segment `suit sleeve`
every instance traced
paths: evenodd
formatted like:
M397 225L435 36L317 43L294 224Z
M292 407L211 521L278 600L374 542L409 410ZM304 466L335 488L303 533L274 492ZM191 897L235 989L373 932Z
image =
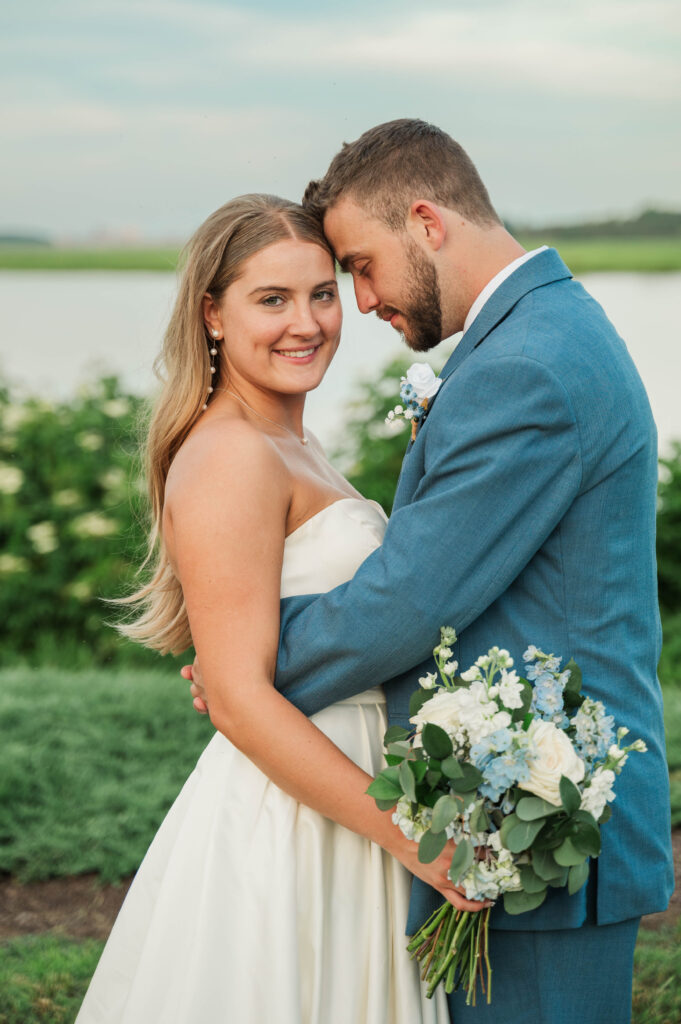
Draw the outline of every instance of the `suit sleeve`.
M293 598L282 602L281 634L275 686L307 714L402 674L425 660L431 653L441 625L453 626L459 634L508 588L557 525L579 491L582 473L578 427L568 395L558 378L542 364L525 356L497 356L491 360L467 361L444 383L423 429L425 471L410 502L391 515L382 546L370 555L349 582L315 598Z

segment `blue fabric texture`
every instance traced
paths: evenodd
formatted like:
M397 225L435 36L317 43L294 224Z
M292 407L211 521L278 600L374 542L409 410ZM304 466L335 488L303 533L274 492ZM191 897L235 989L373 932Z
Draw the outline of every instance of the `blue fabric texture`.
M492 295L441 372L444 381L414 442L409 443L383 545L362 564L354 578L329 593L284 599L276 686L306 714L383 682L391 723L408 724L408 702L420 676L430 667L441 624L455 627L459 638L454 654L463 669L494 643L509 650L519 666L528 642L580 664L587 694L604 701L610 714L648 744L649 753L632 755L617 785L612 820L603 828L596 915L599 925L610 925L666 908L673 887L668 784L660 687L656 677L661 638L656 589L655 532L657 465L656 432L645 390L625 346L600 307L572 277L554 249L523 263ZM499 906L493 910L493 928L527 932L579 928L587 918L585 889L570 898L565 890L552 890L542 908L512 918ZM415 930L442 898L416 879L407 931Z

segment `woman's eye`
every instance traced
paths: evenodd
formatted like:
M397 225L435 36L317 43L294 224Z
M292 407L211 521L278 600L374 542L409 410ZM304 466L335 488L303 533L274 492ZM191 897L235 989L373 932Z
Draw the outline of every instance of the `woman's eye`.
M277 307L284 302L282 296L276 295L269 295L262 299L262 304L271 307Z
M336 291L329 289L323 289L318 292L314 293L312 297L314 300L327 301L331 301L335 300L336 296Z

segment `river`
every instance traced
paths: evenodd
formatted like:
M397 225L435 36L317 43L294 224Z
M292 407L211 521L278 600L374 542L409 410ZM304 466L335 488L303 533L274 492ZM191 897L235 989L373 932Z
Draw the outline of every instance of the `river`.
M28 272L0 271L0 374L21 393L28 392L49 398L66 398L82 384L103 373L118 373L126 389L145 394L155 385L151 367L175 295L176 279L172 273L121 272ZM681 376L681 274L603 273L584 275L580 281L602 305L627 344L648 391L659 431L661 452L667 451L672 439L681 439L681 402L678 395ZM352 397L355 382L376 372L391 358L408 354L397 333L373 316L361 316L355 306L350 278L341 276L340 288L345 314L342 344L322 387L308 398L305 422L330 447L342 429L346 404ZM435 351L428 357L436 369L444 361Z

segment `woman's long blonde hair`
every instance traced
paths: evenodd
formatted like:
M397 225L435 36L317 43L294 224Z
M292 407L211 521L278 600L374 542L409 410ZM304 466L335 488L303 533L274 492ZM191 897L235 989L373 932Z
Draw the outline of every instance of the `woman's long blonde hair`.
M144 457L151 521L148 553L141 569L151 566L151 577L137 592L116 602L131 606L140 613L115 627L124 635L163 653L181 653L191 645L191 635L181 586L170 565L161 533L166 478L172 461L201 414L211 385L211 349L214 345L203 320L203 298L208 293L217 305L230 284L238 277L246 259L273 243L290 238L312 242L330 251L318 219L295 203L271 195L251 194L235 198L213 213L200 227L185 247L178 294L159 356L153 368L163 384L150 419Z

